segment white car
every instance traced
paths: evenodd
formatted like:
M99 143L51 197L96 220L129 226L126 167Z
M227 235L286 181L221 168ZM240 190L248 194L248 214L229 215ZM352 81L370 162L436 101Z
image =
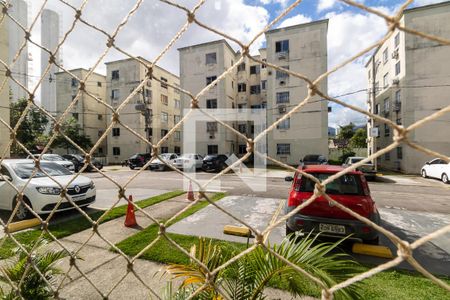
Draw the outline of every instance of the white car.
M87 206L95 202L96 196L96 191L94 183L91 179L81 175L77 177L66 187L67 185L76 175L60 165L53 162L43 161L40 162L40 168L50 175L52 179L47 176L43 172L36 169L36 173L32 176L35 169L34 161L29 159L4 159L1 165L0 172L0 209L8 210L12 211L16 205L16 201L17 193L10 183L20 190L26 185L24 192L24 199L32 208L37 214L43 214L50 213L61 199L60 195L61 189L56 182L67 188L67 196L80 207ZM31 212L23 205L20 205L15 217L20 220L28 218L32 216ZM74 208L70 202L64 198L58 207L57 211L69 210Z
M41 161L51 161L60 165L64 167L73 172L75 171L75 168L73 162L70 161L57 154L42 154L41 159ZM37 159L39 158L40 154L34 154L33 157ZM30 156L26 158L32 158Z
M437 158L428 162L422 167L421 172L422 177L427 178L427 177L440 179L442 182L446 183L450 183L450 164L444 160L439 158Z
M164 153L159 155L159 156L163 161L159 160L161 159L156 158L151 162L149 166L150 170L158 170L162 171L167 170L170 168L164 163L173 164L176 158L177 160L178 156L178 155L174 153Z
M194 154L190 153L192 154L184 154L178 158L174 160L174 166L179 169L190 171L194 171L201 168L203 164L203 157L198 154Z
M357 170L361 171L364 175L366 178L370 178L371 180L375 180L376 178L376 173L375 166L370 162L368 162L357 168ZM348 157L342 166L345 168L350 166L353 164L357 163L366 158L367 157L359 157L353 156L355 157Z

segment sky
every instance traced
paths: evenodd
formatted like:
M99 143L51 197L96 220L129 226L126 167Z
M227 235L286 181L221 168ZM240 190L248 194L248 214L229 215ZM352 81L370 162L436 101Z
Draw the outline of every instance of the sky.
M381 18L354 7L349 6L337 0L303 0L300 4L273 27L283 27L318 20L329 19L328 34L328 69L332 68L382 37L387 31L386 22ZM151 61L161 52L186 21L186 15L183 11L156 0L146 0L117 36L116 45L135 56L141 56ZM245 42L249 41L285 8L295 0L207 0L196 15L200 21ZM63 67L70 69L77 68L91 68L106 48L106 37L81 23L77 23L72 33L69 34L62 50ZM136 0L89 0L83 11L82 17L88 22L108 32L112 32L135 5ZM362 90L367 88L365 65L370 55L366 55L336 72L328 78L328 95L338 96ZM219 39L223 37L193 24L159 62L159 66L179 75L179 60L177 48ZM330 104L332 111L329 115L329 125L335 127L352 122L361 125L367 121L364 115L338 105ZM62 29L61 36L68 30L74 19L74 12L57 0L48 0L46 7L60 13ZM357 0L362 3L392 15L404 0ZM367 93L363 91L339 99L366 109ZM126 57L113 48L94 71L104 74L106 70L104 63ZM33 57L33 75L39 75L40 57L38 49L30 47ZM30 6L30 17L36 14L44 0L27 0ZM441 2L443 0L415 0L411 7ZM199 0L179 0L175 2L187 7L194 7ZM254 53L266 43L262 35L250 50ZM32 38L39 42L39 21L32 34ZM82 0L66 0L77 8L81 5ZM230 43L237 50L237 44Z

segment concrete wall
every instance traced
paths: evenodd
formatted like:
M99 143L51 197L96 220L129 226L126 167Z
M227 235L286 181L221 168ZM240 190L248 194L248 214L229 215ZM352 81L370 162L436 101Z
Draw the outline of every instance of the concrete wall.
M90 138L92 143L95 144L101 135L105 132L107 120L106 107L91 97L88 93L93 95L103 102L106 102L106 77L96 73L92 73L87 80L85 84L86 92L82 92L81 97L79 97L77 103L70 111L66 119L73 117L78 115L78 123L81 127L86 135ZM60 72L56 74L56 89L57 99L56 103L57 117L60 117L70 104L73 98L78 93L79 84L76 80L72 82L72 76L68 73ZM107 149L107 139L104 139L95 152L96 156L102 156L106 155ZM80 79L84 80L88 73L88 70L83 69L69 70ZM66 149L63 149L61 154L65 153Z
M4 122L8 124L10 123L9 112L9 94L8 85L4 85L0 90L0 119ZM8 48L9 41L7 27L4 21L0 26L0 60L5 63L8 61ZM9 149L6 149L7 145L9 141L9 131L5 125L0 121L0 158L4 156L4 152L6 154L5 157L9 157ZM5 78L5 69L3 65L4 64L0 64L0 82L4 82Z
M273 30L266 33L267 45L267 61L282 67L289 66L290 70L304 74L310 78L314 78L327 71L327 21L319 21L311 23ZM285 130L274 129L268 136L268 155L284 162L295 165L305 154L321 154L327 156L328 152L328 136L327 132L328 120L327 101L319 101L320 97L313 97L310 104L303 107L302 111L294 114L290 121L290 128ZM284 83L276 79L276 70L269 70L268 79L267 110L267 123L271 124L285 114L280 113L276 101L276 92L290 92L290 102L286 104L287 111L306 98L308 92L306 84L303 80L291 76L284 79ZM275 52L275 42L289 39L289 52L286 58L280 60ZM277 155L277 144L290 144L290 155ZM327 78L320 83L320 89L327 92Z

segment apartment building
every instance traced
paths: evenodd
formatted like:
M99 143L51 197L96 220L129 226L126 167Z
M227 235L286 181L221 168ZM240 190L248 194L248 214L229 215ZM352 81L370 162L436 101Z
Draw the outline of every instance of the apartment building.
M155 65L152 76L162 81L150 80L125 106L120 112L120 120L142 136L147 137L149 141L156 144L181 118L181 104L179 91L174 89L166 84L179 85L179 77ZM147 71L145 67L134 59L124 59L106 63L107 71L106 83L107 102L114 107L118 107L135 89L143 80ZM108 135L108 146L107 157L109 163L120 163L136 153L150 153L151 149L145 142L121 125L116 125ZM181 154L181 132L177 131L163 143L161 149L162 153L172 152ZM111 121L110 111L107 121Z
M0 60L5 63L8 61L9 44L9 40L7 26L6 22L0 23ZM9 124L10 120L9 105L9 96L8 85L5 85L0 91L0 119ZM10 136L8 128L0 121L0 158L2 157L5 150L9 142L9 138ZM5 69L3 65L4 64L0 64L0 82L4 82L5 78ZM9 152L8 150L5 156L9 158Z
M274 70L246 57L235 70L199 99L201 108L237 108L237 115L240 109L266 109L266 124L270 125L303 100L308 94L306 83L298 78L290 78L287 73ZM266 32L267 48L261 49L255 59L269 62L293 71L305 74L312 79L327 71L327 29L328 23L326 20L277 29ZM296 165L304 155L314 153L328 155L328 111L327 102L314 96L310 104L306 105L301 111L282 123L266 137L267 153L272 157L289 164ZM196 94L240 58L240 53L233 50L224 39L207 43L180 48L180 79L182 88ZM196 137L198 153L203 154L221 153L242 155L246 153L246 142L222 126L212 127L215 131L211 134L211 127L207 123L197 131ZM250 121L229 122L240 132L252 137L260 130ZM328 91L326 78L319 86L323 91ZM185 108L189 107L190 98L184 97L183 104Z
M375 53L366 65L370 93L368 101L369 111L387 118L402 126L407 127L445 107L450 104L450 88L448 84L450 76L450 62L449 58L450 46L444 46L429 40L397 30ZM400 23L404 26L416 30L448 39L450 38L450 0L443 3L413 8L405 11ZM450 121L450 113L430 122L408 134L410 140L422 146L447 155L450 154L450 140L448 132ZM378 158L377 165L383 168L401 171L407 173L419 173L423 164L432 158L405 145L402 145ZM374 153L392 143L394 133L391 128L383 123L370 119L368 125L368 154Z
M81 95L75 105L67 116L67 118L75 118L82 129L84 134L88 136L94 145L106 130L107 118L107 111L105 105L97 101L87 93L94 95L102 101L106 103L106 76L93 72L85 82L86 92L82 91ZM69 73L63 72L59 72L55 74L56 88L56 116L60 117L76 96L79 90L79 81L73 77ZM84 80L90 70L80 68L69 71L80 79ZM107 151L107 139L105 139L96 150L95 154L98 156L105 156Z

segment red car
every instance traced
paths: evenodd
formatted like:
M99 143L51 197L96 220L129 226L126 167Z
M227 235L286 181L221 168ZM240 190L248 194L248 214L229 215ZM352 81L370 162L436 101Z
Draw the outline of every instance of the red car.
M322 236L344 237L350 235L350 239L362 240L365 243L374 244L378 244L378 232L370 226L356 219L343 211L328 201L322 196L317 199L298 213L286 221L286 235L300 230L306 233L312 232L316 233L320 232ZM372 198L371 198L368 184L363 174L359 171L352 171L340 177L334 181L326 185L326 193L333 199L346 207L378 224L380 223L380 215ZM308 199L313 195L315 183L296 171L294 177L286 177L285 181L293 181L287 203L287 214ZM308 165L310 166L299 167L299 169L318 178L321 181L338 172L344 169L340 166L326 165Z

